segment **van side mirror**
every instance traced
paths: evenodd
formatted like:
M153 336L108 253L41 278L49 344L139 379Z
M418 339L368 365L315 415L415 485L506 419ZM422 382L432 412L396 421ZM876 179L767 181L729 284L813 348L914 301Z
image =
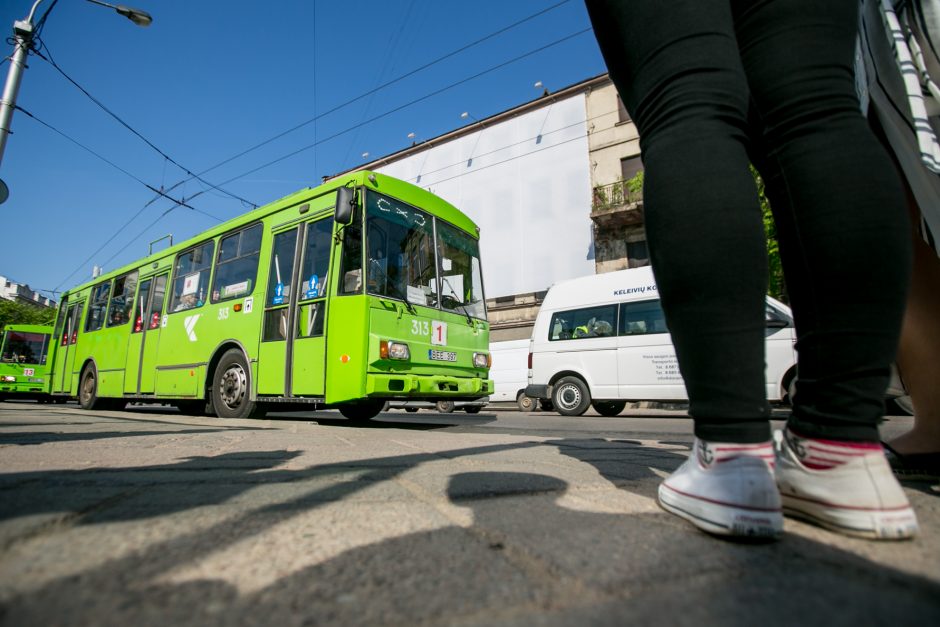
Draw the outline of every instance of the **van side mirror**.
M356 204L356 189L344 186L337 189L337 193L335 213L335 221L340 224L347 225L351 224Z

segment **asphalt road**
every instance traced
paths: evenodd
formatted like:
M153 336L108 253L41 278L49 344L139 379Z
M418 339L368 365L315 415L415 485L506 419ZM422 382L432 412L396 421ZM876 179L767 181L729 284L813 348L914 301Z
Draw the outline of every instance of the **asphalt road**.
M845 538L789 519L781 542L753 544L720 541L661 511L655 503L656 485L688 455L692 423L679 411L637 411L610 419L590 414L575 420L544 412L526 414L495 407L475 415L389 412L365 427L350 424L333 411L274 415L264 420L223 420L185 416L161 407L140 407L121 412L82 412L76 406L0 403L0 625L69 625L619 625L632 623L728 625L940 624L940 487L914 482L905 486L921 520L922 536L910 542L875 543ZM891 418L884 426L886 435L909 429L910 418Z

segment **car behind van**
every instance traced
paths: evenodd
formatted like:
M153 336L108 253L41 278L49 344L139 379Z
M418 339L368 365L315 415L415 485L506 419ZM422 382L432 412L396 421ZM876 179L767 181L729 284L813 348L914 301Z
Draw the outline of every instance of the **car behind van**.
M590 406L603 416L614 416L621 412L629 400L688 401L686 391L660 303L657 286L651 268L645 267L578 278L557 283L549 289L537 317L530 342L529 375L525 395L551 403L560 414L571 416L582 415ZM796 371L795 332L790 308L768 296L766 307L766 389L768 401L787 400Z

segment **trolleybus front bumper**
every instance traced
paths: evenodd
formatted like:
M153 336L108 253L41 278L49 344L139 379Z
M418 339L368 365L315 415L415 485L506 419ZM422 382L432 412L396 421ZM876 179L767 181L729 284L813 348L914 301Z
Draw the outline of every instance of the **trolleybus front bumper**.
M381 374L367 373L366 390L367 396L383 397L387 396L420 398L436 398L443 399L457 397L468 400L492 394L494 387L493 380L474 377L467 378L434 375Z

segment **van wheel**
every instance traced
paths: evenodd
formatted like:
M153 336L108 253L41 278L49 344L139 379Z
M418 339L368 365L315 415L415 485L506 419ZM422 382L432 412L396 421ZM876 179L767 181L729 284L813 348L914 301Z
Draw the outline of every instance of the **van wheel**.
M587 386L583 380L574 376L566 376L557 381L553 388L552 399L555 410L559 413L566 416L581 416L591 404L591 397Z
M256 403L251 400L251 389L250 368L241 351L237 349L229 349L221 358L216 368L213 379L212 396L212 404L219 418L246 418L255 417L260 413Z
M603 416L610 417L618 415L625 407L626 403L622 401L594 401L591 405L596 412Z
M532 412L535 406L535 401L533 398L529 397L520 391L516 399L517 406L519 411L526 412Z
M82 409L87 410L97 410L104 409L105 403L97 396L97 378L95 370L93 366L88 366L82 373L79 388L79 403Z
M443 413L450 413L454 411L455 405L453 401L447 400L436 401L436 408L438 412Z

